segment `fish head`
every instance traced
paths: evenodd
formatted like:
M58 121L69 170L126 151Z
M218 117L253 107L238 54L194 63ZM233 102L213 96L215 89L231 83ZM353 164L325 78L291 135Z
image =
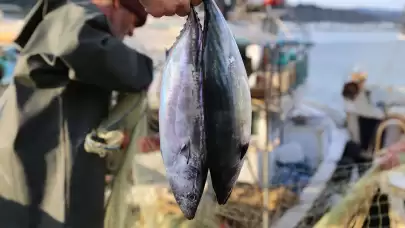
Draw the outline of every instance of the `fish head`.
M205 164L204 158L199 156L201 153L201 149L199 143L194 143L189 139L184 139L179 141L176 145L172 147L174 156L172 164L166 168L167 176L175 198L186 218L190 219L194 218L200 201L202 196L205 183L207 176L208 169Z
M203 121L193 117L182 108L167 114L169 117L166 122L162 122L163 127L160 131L161 137L161 151L166 170L166 175L176 200L181 210L187 219L191 219L195 216L203 191L208 171L206 163L206 153L203 139L204 135L202 131L202 127Z

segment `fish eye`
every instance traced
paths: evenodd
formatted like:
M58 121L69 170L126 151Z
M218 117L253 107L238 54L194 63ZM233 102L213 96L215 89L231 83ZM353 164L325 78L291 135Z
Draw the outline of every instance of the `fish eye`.
M191 201L196 201L197 199L197 195L193 193L189 192L188 194L187 192L186 198L190 200Z
M180 147L180 152L184 152L188 150L190 147L190 140L187 140L187 141L183 143Z
M182 151L186 150L188 145L186 144L188 143L183 143L185 144L182 144L181 148L180 146L180 151Z

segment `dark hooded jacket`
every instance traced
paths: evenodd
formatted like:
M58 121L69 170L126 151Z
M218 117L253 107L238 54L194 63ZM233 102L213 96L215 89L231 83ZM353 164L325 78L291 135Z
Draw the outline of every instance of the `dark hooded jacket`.
M61 227L82 228L102 228L103 218L105 160L96 155L85 152L83 146L84 137L106 117L109 111L111 92L115 90L122 92L138 92L147 89L152 80L152 63L151 59L129 48L113 36L106 18L95 6L90 4L83 5L52 0L40 0L28 15L26 23L16 41L21 53L16 66L14 80L0 99L0 191L0 228L57 228Z

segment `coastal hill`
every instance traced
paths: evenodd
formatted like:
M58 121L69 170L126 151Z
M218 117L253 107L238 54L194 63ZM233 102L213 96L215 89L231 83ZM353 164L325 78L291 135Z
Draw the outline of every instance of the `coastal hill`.
M396 11L392 10L376 9L363 8L351 9L339 9L320 7L315 5L309 4L297 4L299 5L288 7L291 13L283 17L284 20L291 21L312 22L328 22L351 23L376 22L386 22L401 23L403 20L402 15L402 11L398 10ZM36 0L0 0L0 4L13 4L19 6L27 11L35 4ZM77 1L83 2L82 0L72 0Z
M298 20L302 22L312 22L323 21L345 23L351 23L374 22L387 22L400 23L402 20L402 12L398 10L398 11L391 10L377 9L357 8L359 9L344 9L322 8L318 6L314 5L304 4L300 4L290 8L292 13L284 16L283 20Z

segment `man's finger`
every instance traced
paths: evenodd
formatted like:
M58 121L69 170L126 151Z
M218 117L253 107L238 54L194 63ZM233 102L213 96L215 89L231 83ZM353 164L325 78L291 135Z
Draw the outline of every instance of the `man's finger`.
M166 10L165 16L172 16L176 14L176 11L174 10L168 10L167 12Z
M188 5L188 1L187 0L185 4L179 4L178 8L177 6L176 14L179 16L183 17L188 15L191 9L189 3Z
M200 5L202 1L203 0L191 0L191 5L196 6Z

